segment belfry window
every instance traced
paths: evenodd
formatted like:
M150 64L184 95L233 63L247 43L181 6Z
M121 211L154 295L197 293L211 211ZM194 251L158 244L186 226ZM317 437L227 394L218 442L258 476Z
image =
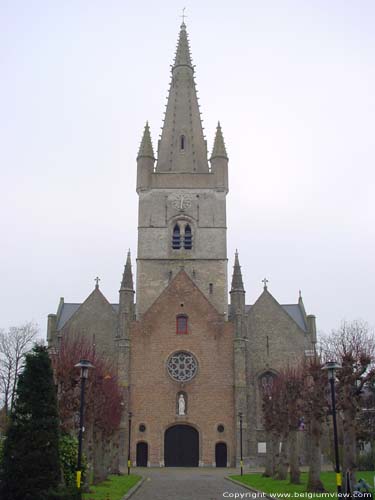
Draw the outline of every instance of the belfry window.
M181 239L180 228L178 224L175 224L173 231L172 242L172 248L175 249L180 249L181 247Z
M187 334L188 332L188 317L185 315L178 315L176 318L176 334Z
M183 151L185 150L185 137L186 136L182 135L180 137L180 150Z
M192 249L192 233L190 225L187 224L185 227L184 238L184 248L189 250Z

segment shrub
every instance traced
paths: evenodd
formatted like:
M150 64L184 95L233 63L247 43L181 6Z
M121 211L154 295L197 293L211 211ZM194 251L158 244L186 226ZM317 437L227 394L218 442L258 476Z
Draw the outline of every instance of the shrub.
M60 437L59 446L60 456L60 460L62 467L65 485L69 488L74 488L76 484L76 471L78 452L78 439L68 434L64 434ZM83 465L85 465L85 461L83 459ZM85 470L83 470L84 475Z
M35 346L32 352L26 355L25 367L18 380L15 404L4 445L4 455L2 471L3 486L2 495L3 500L23 500L30 499L35 500L43 497L44 492L49 488L57 488L60 482L60 466L58 445L59 427L56 394L51 364L47 349L42 346Z

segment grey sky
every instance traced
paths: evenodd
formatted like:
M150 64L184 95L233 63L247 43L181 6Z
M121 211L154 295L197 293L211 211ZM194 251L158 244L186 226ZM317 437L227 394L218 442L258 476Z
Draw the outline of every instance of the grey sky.
M189 1L180 6L171 0L158 2L99 1L3 0L0 4L0 163L1 167L0 206L1 255L0 326L4 327L35 319L45 335L47 314L56 310L60 295L68 302L82 302L92 290L96 274L101 277L101 289L108 299L115 303L127 250L130 246L135 265L137 230L137 197L135 192L136 156L145 120L149 120L155 148L160 129L182 7L187 5L187 23L206 134L210 151L217 120L221 121L230 161L230 192L228 196L228 243L229 271L231 276L234 250L238 247L249 304L261 293L263 276L268 277L270 291L280 303L296 302L301 288L307 311L317 315L318 329L328 332L344 319L362 318L375 325L373 282L374 278L375 208L374 194L375 38L375 3L371 1L263 1Z

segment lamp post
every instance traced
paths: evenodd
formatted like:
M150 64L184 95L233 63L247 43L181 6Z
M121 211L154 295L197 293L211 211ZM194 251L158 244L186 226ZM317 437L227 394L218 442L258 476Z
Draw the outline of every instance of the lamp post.
M77 487L81 496L81 486L82 464L82 443L84 428L84 406L85 384L87 378L89 370L94 368L90 361L83 359L75 365L76 368L80 368L81 387L80 404L80 416L79 425L78 448L77 470L76 473L76 481Z
M130 411L128 414L128 458L127 463L128 471L128 475L130 475L131 462L130 458L131 442L131 430L132 414Z
M332 415L333 420L334 440L335 464L336 477L336 481L338 497L341 497L342 489L342 480L340 470L339 456L338 437L337 429L336 410L335 383L335 374L336 370L340 369L342 366L334 361L329 361L323 366L322 370L327 370L331 391Z
M243 417L242 412L240 412L238 413L240 425L240 462L241 476L243 476L243 436L242 429Z

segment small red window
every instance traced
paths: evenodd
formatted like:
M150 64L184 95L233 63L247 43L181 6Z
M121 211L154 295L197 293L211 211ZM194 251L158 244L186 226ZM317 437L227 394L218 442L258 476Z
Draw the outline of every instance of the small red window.
M180 315L176 317L176 333L179 334L187 334L188 332L188 317L184 315Z

